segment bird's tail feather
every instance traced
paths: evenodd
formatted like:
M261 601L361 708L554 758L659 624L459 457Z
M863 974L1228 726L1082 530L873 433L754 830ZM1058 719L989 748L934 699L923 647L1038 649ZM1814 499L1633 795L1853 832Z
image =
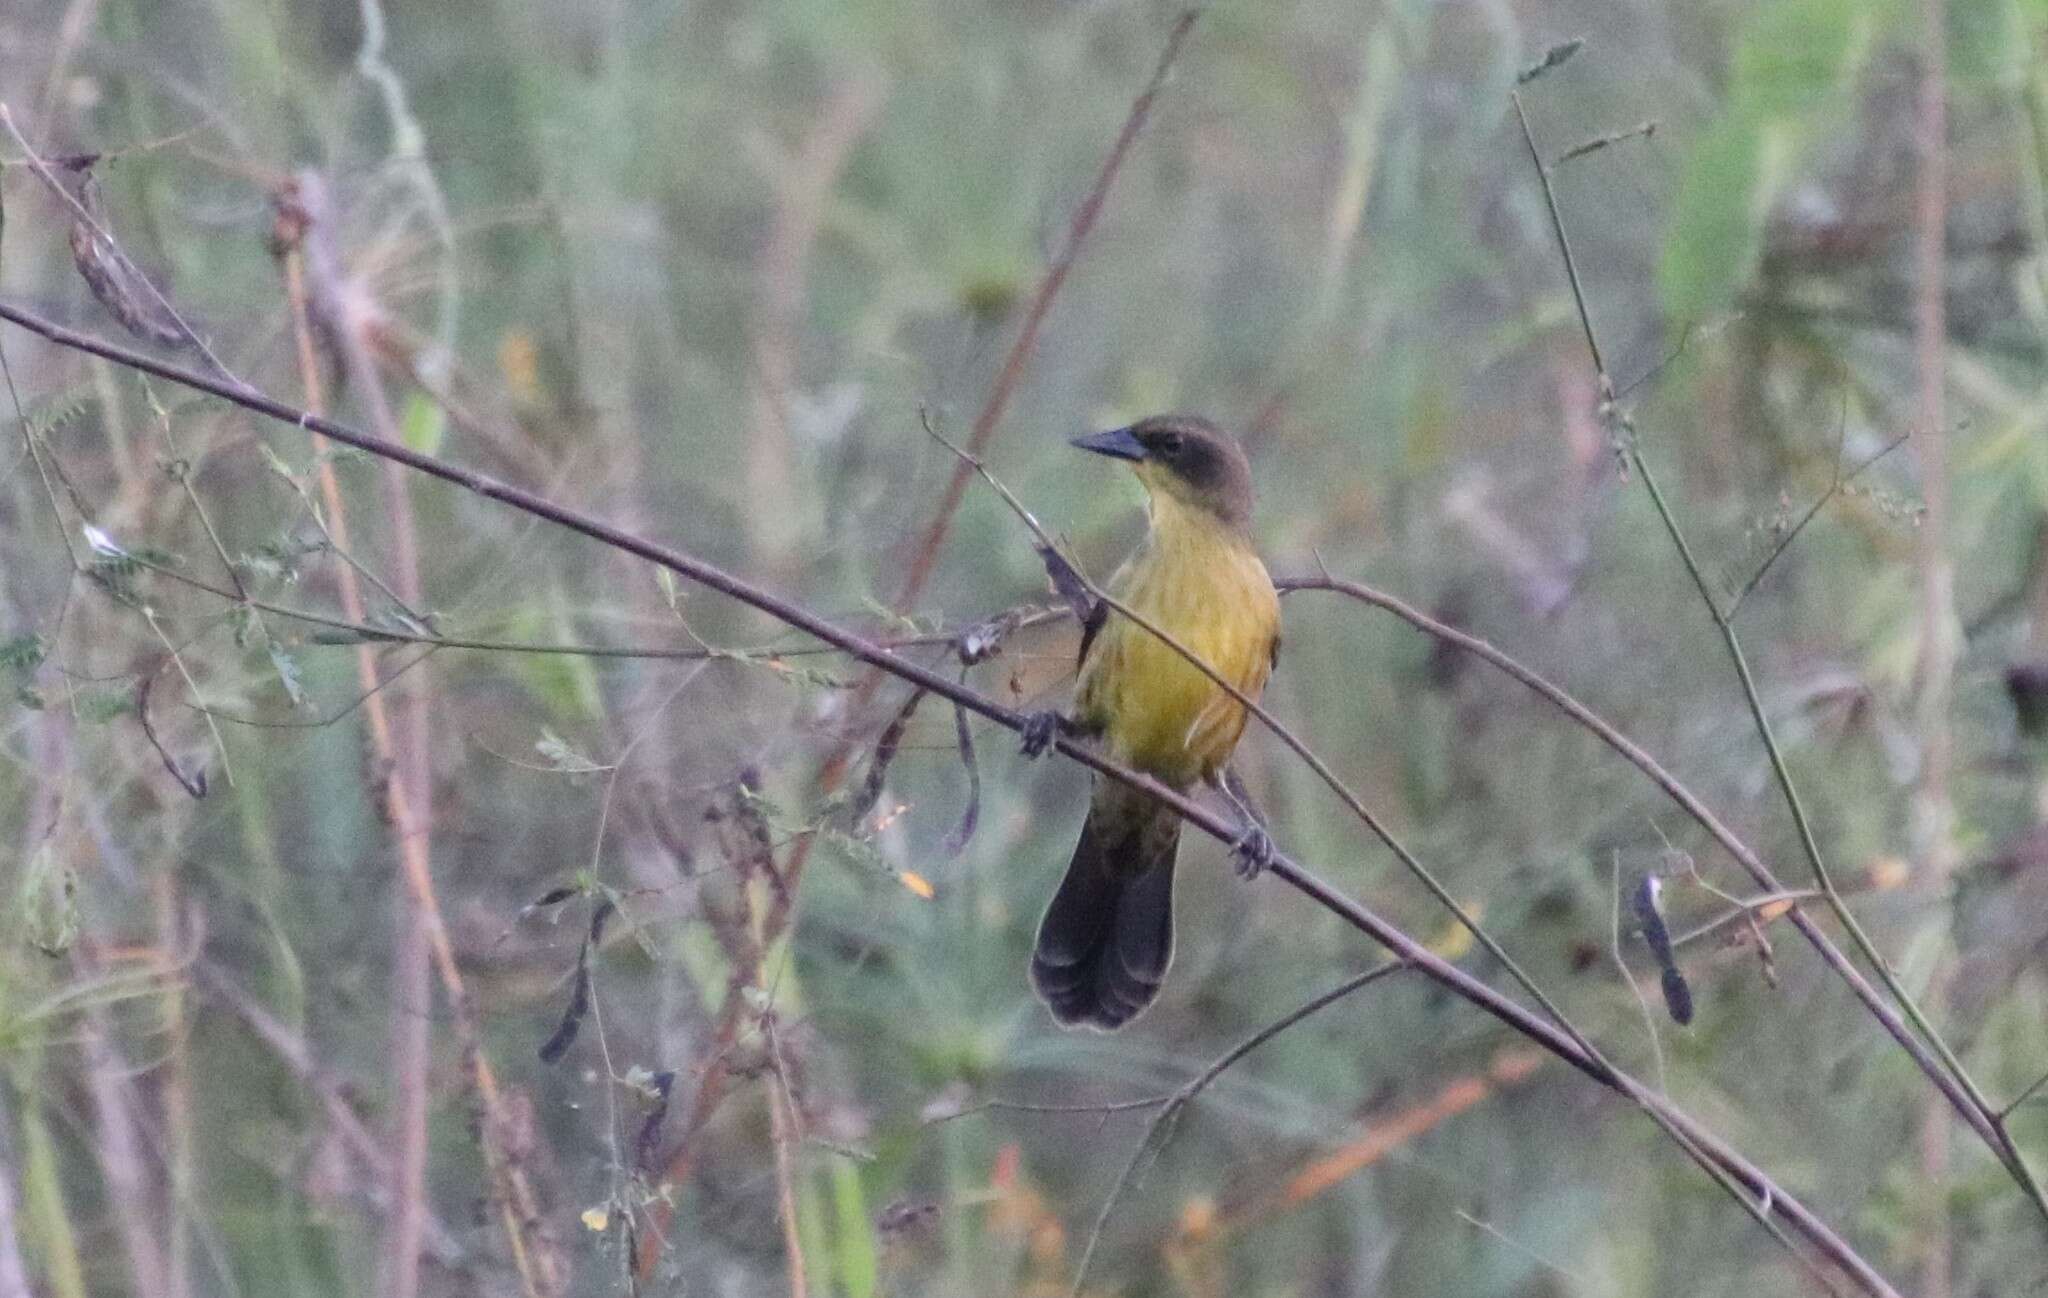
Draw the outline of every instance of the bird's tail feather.
M1100 807L1092 809L1062 882L1042 919L1030 968L1031 983L1058 1023L1114 1030L1138 1015L1157 995L1173 955L1172 882L1179 831L1179 819L1162 806L1136 816Z

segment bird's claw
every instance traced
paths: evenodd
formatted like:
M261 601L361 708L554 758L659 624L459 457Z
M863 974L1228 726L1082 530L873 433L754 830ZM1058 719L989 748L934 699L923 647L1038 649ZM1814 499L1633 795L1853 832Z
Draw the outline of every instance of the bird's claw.
M1246 828L1231 845L1231 856L1234 872L1245 881L1255 879L1272 864L1277 855L1277 849L1269 833L1261 826L1255 824Z
M1035 759L1044 753L1062 729L1064 719L1056 710L1043 710L1028 714L1021 729L1021 750L1024 756Z

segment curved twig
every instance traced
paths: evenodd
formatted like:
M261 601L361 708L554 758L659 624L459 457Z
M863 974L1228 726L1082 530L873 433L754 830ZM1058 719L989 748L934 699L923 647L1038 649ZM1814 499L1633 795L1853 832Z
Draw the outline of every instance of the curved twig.
M1662 525L1718 631L1801 846L1827 906L1925 1044L1937 1055L1948 1079L1936 1083L1993 1152L2043 1220L2048 1224L2048 1194L1989 1100L1869 936L1833 881L1803 800L1772 727L1729 609L1718 599L1644 455L1627 412L1621 410L1587 304L1581 279L1548 170L1544 165L1518 91L1510 91L1510 99L1545 201L1546 211L1568 281L1598 387L1602 422L1614 437L1616 451L1641 481Z
M945 676L836 626L812 611L685 552L655 543L501 481L271 398L51 322L11 303L0 302L0 318L54 342L224 399L242 408L302 428L426 474L657 565L829 643L882 672L924 688L1008 729L1022 730L1026 716ZM1646 1111L1694 1161L1721 1183L1741 1188L1747 1208L1783 1240L1780 1220L1870 1295L1897 1298L1897 1291L1842 1237L1761 1169L1680 1109L1629 1074L1598 1059L1565 1031L1428 949L1425 945L1289 857L1278 855L1267 870L1440 985ZM1061 736L1052 744L1060 753L1169 807L1185 821L1222 843L1235 842L1241 827L1190 798Z

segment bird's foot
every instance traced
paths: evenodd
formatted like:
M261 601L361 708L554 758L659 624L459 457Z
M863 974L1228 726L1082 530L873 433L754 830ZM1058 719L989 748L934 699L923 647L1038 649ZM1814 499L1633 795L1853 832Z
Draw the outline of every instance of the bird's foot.
M1037 759L1049 748L1054 740L1066 727L1066 719L1056 710L1049 709L1028 713L1021 729L1021 752L1028 758Z
M1277 857L1277 849L1272 838L1263 826L1254 823L1246 828L1231 845L1231 858L1234 871L1241 879L1250 880L1257 878Z

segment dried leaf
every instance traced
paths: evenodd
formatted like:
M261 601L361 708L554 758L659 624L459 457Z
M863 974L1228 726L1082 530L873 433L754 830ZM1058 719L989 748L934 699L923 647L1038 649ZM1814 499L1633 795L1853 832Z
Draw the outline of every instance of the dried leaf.
M1517 85L1525 85L1566 63L1584 47L1584 38L1573 38L1551 46L1538 61L1526 67L1517 74Z
M1044 565L1053 589L1074 613L1078 620L1085 625L1095 612L1096 600L1086 581L1065 557L1052 547L1041 543L1034 547Z
M1633 895L1632 906L1646 944L1661 971L1660 983L1670 1018L1682 1026L1689 1024L1694 1015L1694 1003L1689 986L1677 965L1668 927L1663 916L1661 901L1662 882L1654 875L1647 875Z
M921 688L913 693L883 731L878 739L869 768L859 792L851 804L851 822L856 825L871 812L879 799L889 767L896 755L905 729L927 693Z
M982 786L966 710L956 703L954 710L958 751L969 782L968 800L960 821L943 842L942 849L947 859L956 858L971 839L977 827L980 811ZM966 672L964 666L961 679L965 682Z
M301 671L296 661L281 647L273 641L268 646L268 656L281 685L294 708L305 708L308 704L308 699L303 683Z
M654 1167L660 1131L668 1111L675 1072L666 1070L653 1075L646 1084L656 1097L655 1104L641 1124L635 1140L635 1164L643 1171L650 1171Z
M102 232L108 228L102 209L97 178L88 170L82 172L78 196L89 221L83 216L73 219L69 239L74 266L94 296L129 333L166 347L185 348L196 342L164 303L162 292L149 283L126 255Z
M934 886L926 879L915 871L905 870L898 875L899 880L907 891L924 900L931 900L935 894Z
M540 1062L551 1064L559 1060L576 1038L583 1020L589 1012L591 988L588 966L588 948L587 943L579 953L570 1001L560 1022L554 1031L538 1050Z

